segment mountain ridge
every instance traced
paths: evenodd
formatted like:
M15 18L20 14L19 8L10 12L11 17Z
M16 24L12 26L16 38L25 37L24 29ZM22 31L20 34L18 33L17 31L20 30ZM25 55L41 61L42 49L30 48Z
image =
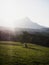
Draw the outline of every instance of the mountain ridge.
M15 22L15 26L19 28L26 28L37 29L43 28L45 27L33 22L28 18L24 18L24 19L19 20ZM16 24L17 24L17 25L16 26Z
M35 32L48 32L49 34L49 28L45 27L33 22L28 18L25 18L21 20L15 22L15 28L13 29L6 27L0 26L0 32L2 30L3 31L7 31L12 33L13 32L14 33L18 31L19 32L23 31L32 32L32 33ZM17 24L17 25L16 26L16 24Z

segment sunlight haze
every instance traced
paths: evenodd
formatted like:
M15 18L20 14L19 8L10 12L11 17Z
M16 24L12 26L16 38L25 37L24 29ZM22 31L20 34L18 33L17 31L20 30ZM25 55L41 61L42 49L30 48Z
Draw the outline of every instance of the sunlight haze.
M39 24L43 26L49 27L49 0L0 0L0 26L10 27L14 28L15 26L15 22L17 22L17 20L22 19L26 17L28 17L31 21Z

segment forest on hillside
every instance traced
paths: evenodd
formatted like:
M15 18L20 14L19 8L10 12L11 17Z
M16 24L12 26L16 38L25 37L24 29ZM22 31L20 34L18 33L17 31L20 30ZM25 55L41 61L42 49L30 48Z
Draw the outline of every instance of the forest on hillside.
M32 33L32 34L25 31L21 33L23 34L21 34L17 35L16 33L14 34L7 33L0 31L0 41L15 41L23 43L26 42L24 43L29 43L41 45L49 47L49 34L45 34L44 36L44 33L40 33L36 32L37 33Z

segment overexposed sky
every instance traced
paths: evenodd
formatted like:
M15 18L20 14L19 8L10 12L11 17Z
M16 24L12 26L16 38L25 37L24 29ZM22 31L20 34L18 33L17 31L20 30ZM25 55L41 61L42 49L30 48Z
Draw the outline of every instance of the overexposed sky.
M27 17L29 17L32 21L37 23L43 26L49 27L49 0L0 0L0 26L13 27L14 27L14 21L18 20L16 19L21 19Z

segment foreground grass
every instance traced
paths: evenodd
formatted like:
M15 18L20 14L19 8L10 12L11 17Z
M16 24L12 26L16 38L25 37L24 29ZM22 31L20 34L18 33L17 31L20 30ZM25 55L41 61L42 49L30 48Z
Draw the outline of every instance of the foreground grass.
M11 42L9 43L10 45L8 45L4 44L6 45L0 44L0 65L49 65L49 48L40 46L39 45L31 44L27 44L28 46L28 48L24 48L23 46L24 45L19 42ZM0 42L1 43L7 43L9 42ZM11 43L12 44L10 44L10 43ZM16 45L13 45L14 44Z

